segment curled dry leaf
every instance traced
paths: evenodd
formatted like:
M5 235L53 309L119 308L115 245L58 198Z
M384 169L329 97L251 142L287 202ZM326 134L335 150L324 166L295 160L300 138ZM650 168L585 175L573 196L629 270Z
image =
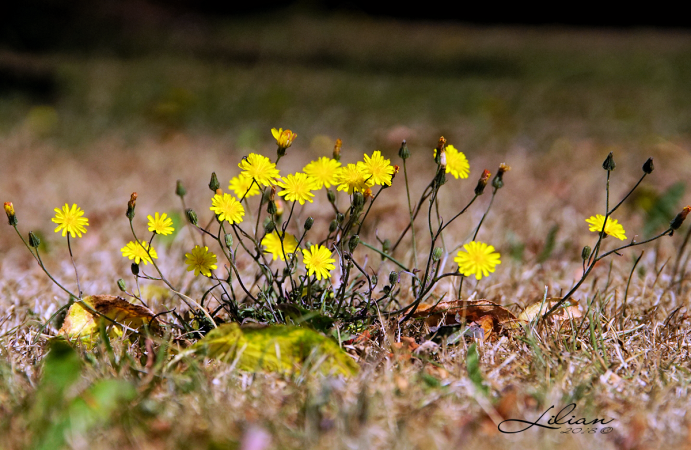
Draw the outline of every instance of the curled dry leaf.
M58 333L66 336L70 339L77 338L88 341L99 333L99 320L105 320L111 336L120 336L124 331L120 325L133 329L137 329L147 324L153 329L158 328L158 322L153 313L147 308L132 304L120 297L108 295L94 295L86 297L82 300L101 315L95 314L87 310L78 303L72 304L69 310L61 328Z
M436 305L421 305L415 313L413 317L418 318L423 318L429 326L452 325L475 322L483 329L487 326L488 321L492 321L492 327L505 328L514 328L518 326L515 315L505 308L495 303L488 300L454 300L452 301L443 301Z
M551 309L561 298L549 298L545 300L543 306L543 300L538 301L529 306L518 316L518 320L526 322L534 321L538 316L542 315ZM568 321L582 317L582 313L577 303L572 300L568 300L562 307L550 316L551 320L557 323Z

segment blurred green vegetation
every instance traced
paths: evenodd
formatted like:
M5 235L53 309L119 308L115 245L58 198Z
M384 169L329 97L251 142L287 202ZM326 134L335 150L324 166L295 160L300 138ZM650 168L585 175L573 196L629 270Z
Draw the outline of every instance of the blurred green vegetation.
M370 147L386 144L405 134L412 144L432 142L440 133L462 141L467 149L500 150L519 142L535 149L547 149L557 137L594 138L607 142L642 143L660 135L666 138L689 135L691 128L691 42L688 35L645 31L620 32L590 30L473 28L447 24L411 23L342 17L275 16L203 24L197 28L140 30L110 49L37 55L12 54L13 64L39 67L39 75L54 81L55 90L37 96L22 90L5 89L0 104L0 133L9 133L21 125L36 135L72 147L85 147L94 140L114 134L131 140L153 133L164 137L172 133L209 134L231 139L238 147L252 147L270 140L269 127L292 128L307 140L319 135L347 138L346 144Z

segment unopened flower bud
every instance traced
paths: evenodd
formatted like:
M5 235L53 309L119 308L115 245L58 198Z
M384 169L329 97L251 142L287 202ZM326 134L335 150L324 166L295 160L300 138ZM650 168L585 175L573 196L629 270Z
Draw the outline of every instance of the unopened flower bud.
M353 235L350 239L348 244L349 250L352 254L357 247L360 241L358 235Z
M342 139L337 139L334 147L333 154L333 159L337 161L340 161L342 143Z
M436 247L433 251L432 258L434 262L436 262L440 260L442 256L443 251L442 248L438 247Z
M389 284L392 286L397 283L399 279L399 275L398 272L394 271L391 271L389 275Z
M329 233L332 233L336 231L338 227L338 223L336 220L332 220L329 226Z
M406 140L403 140L401 146L399 150L399 157L404 160L409 158L410 156L410 152L407 146Z
M683 208L683 209L670 223L670 227L672 230L676 230L680 228L687 216L691 210L691 206L687 206Z
M6 214L8 218L9 225L14 226L16 226L18 222L16 216L14 208L12 202L4 202L4 207Z
M121 292L126 292L126 285L125 281L121 278L117 280L118 289L119 288Z
M277 209L276 205L274 201L269 201L267 207L267 213L271 215L272 215L276 214L277 210Z
M29 245L33 248L38 248L41 242L39 238L35 235L33 231L29 231Z
M503 187L504 186L503 177L504 173L508 172L512 168L504 163L501 163L498 170L496 175L495 176L492 181L492 185L495 189L499 189Z
M645 173L648 174L652 173L654 169L653 158L651 157L647 159L642 168Z
M441 136L436 147L435 158L435 163L440 164L441 155L445 148L447 140L442 136Z
M304 225L305 230L307 231L311 229L314 223L314 219L311 216L307 218Z
M608 171L612 171L615 169L616 165L613 158L613 152L610 152L607 157L603 163L603 169Z
M198 223L198 217L196 213L192 209L188 209L185 211L188 221L192 224L196 226Z
M345 218L345 216L341 213L337 213L336 218L336 219L339 224L343 222Z
M218 180L217 176L215 172L212 172L210 181L208 187L209 185L210 190L214 192L214 193L220 188L220 184Z
M133 275L138 276L139 274L139 265L135 263L132 263L131 266L131 271Z
M327 198L329 202L333 204L335 202L336 198L335 194L332 190L328 189L327 190Z
M582 250L581 256L583 261L584 261L588 260L591 254L591 249L589 246L585 246Z
M233 239L232 235L228 233L229 234L225 234L224 237L225 244L227 248L232 248L233 244Z
M182 180L177 180L175 194L181 197L184 197L186 194L186 190L183 185L182 182Z
M383 243L382 244L382 252L388 254L391 247L391 242L389 239L385 239Z
M478 196L483 194L484 190L487 185L489 178L491 174L487 169L485 169L482 174L478 182L474 192Z
M133 219L135 215L135 211L137 196L138 196L136 192L133 192L129 201L128 202L128 206L126 214L127 217L131 220Z
M370 278L372 285L376 286L378 282L378 278L377 275L372 274Z
M270 217L266 217L263 223L263 227L266 234L268 234L272 232L275 228L275 226L274 222Z
M364 197L363 193L359 192L354 192L353 195L353 199L352 203L354 209L361 209L364 204Z

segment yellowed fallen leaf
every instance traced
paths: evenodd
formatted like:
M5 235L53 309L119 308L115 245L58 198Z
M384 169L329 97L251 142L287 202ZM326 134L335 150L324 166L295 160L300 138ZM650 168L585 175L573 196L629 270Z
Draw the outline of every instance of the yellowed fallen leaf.
M561 298L547 298L544 302L541 300L529 306L518 316L518 320L528 322L534 321L536 317L544 314L552 308ZM582 313L577 303L572 300L568 300L562 307L549 316L553 321L560 322L568 321L582 317Z
M271 371L281 373L299 373L307 362L323 373L352 375L358 372L359 366L334 341L311 329L292 326L278 325L259 328L242 328L236 323L222 324L210 332L192 347L196 352L231 363L236 363L238 368L249 371Z
M111 336L120 336L123 332L122 327L112 322L113 321L132 329L137 329L147 324L155 329L158 325L153 313L147 308L129 303L124 298L108 295L95 295L84 297L83 301L100 314L94 314L77 303L71 305L61 328L58 333L69 338L79 338L83 340L89 340L99 333L99 326L100 320L105 320ZM102 315L112 320L105 319Z

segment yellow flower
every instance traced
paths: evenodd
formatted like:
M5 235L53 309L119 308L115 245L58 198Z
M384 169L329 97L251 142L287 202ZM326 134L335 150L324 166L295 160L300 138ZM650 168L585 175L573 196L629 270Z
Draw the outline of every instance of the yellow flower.
M75 204L73 204L71 210L67 203L60 209L55 207L56 216L50 220L60 225L54 230L57 234L61 229L63 238L68 233L75 239L75 233L77 237L81 237L86 231L85 227L88 226L88 218L80 217L84 215L84 211Z
M446 161L446 173L451 173L456 179L461 178L461 179L468 178L469 174L469 163L465 155L459 151L452 145L448 145L445 147ZM436 158L436 148L434 151L434 155Z
M230 180L229 189L232 190L239 199L246 198L256 195L260 193L257 183L254 183L252 178L249 178L241 174L235 177Z
M126 246L121 249L123 256L135 261L136 264L140 264L140 262L144 262L145 265L152 262L152 258L158 259L157 253L153 247L149 247L149 243L141 241L141 245L131 240Z
M330 278L330 271L335 269L334 263L335 259L331 258L331 252L325 246L319 245L312 245L310 250L303 249L303 260L309 276L316 274L317 281L318 280Z
M293 133L290 129L283 130L282 128L276 129L277 128L272 128L271 132L276 141L277 144L280 148L285 149L289 148L292 144L293 141L297 138L297 134Z
M360 168L354 164L349 164L345 167L341 168L338 182L339 184L338 191L345 191L349 194L351 194L355 191L359 192L363 192L374 184L371 179L368 180Z
M271 162L267 157L254 153L250 153L247 157L242 160L238 165L243 172L240 174L246 177L255 179L257 183L264 186L268 186L274 183L274 180L279 178L279 171L274 163Z
M463 246L465 252L461 250L453 260L459 264L459 272L466 276L475 275L477 280L480 280L483 276L487 276L495 271L495 266L500 264L500 254L494 252L494 247L490 245L480 242L473 241Z
M165 212L161 216L157 211L154 216L148 215L147 218L149 219L148 226L148 230L153 232L157 234L166 235L170 235L174 231L173 222L171 218L169 218Z
M616 219L609 217L606 224L604 231L607 235L610 235L621 240L626 240L625 231L622 225L618 223ZM598 233L602 231L604 222L604 216L599 214L591 217L585 221L590 224L589 231L597 232Z
M297 241L294 235L286 233L283 239L283 244L281 244L281 240L276 231L266 235L261 242L265 249L265 253L271 253L273 260L280 258L281 260L285 260L284 253L287 255L293 253L297 247Z
M211 276L211 270L217 269L217 258L215 254L208 251L208 247L196 245L190 252L185 254L186 258L185 262L188 266L186 271L194 271L194 275L197 276L201 273L206 276Z
M322 157L315 161L310 162L303 170L307 176L314 180L315 184L315 189L320 189L324 187L328 188L332 185L338 184L341 163L333 159L326 157Z
M312 204L314 195L311 191L315 189L313 179L308 178L306 174L297 172L299 173L289 175L281 180L283 181L277 181L278 185L285 189L277 194L280 196L284 196L286 201L298 201L302 206L307 200Z
M384 158L379 150L375 150L370 158L366 153L364 156L364 162L358 162L358 167L371 184L384 185L390 186L395 169L390 164L390 160Z
M232 224L242 222L245 211L241 203L231 195L226 193L215 194L212 200L212 205L210 208L218 217L221 221L225 220Z

